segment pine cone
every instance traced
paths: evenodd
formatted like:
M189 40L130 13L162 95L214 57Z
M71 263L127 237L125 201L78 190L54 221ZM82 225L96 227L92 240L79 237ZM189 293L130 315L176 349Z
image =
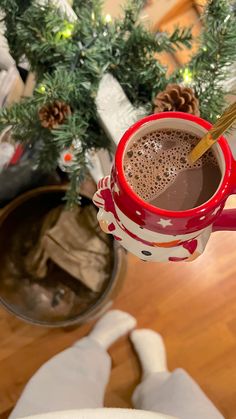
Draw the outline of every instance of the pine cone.
M45 105L40 109L38 113L41 124L44 128L48 128L51 129L56 128L60 125L64 123L67 117L71 115L71 109L69 105L64 102L57 100L50 104Z
M179 111L189 113L198 116L200 115L199 108L199 101L195 96L194 92L191 88L183 86L176 84L169 84L165 91L159 93L156 97L153 102L155 106L154 111L155 113L169 111Z

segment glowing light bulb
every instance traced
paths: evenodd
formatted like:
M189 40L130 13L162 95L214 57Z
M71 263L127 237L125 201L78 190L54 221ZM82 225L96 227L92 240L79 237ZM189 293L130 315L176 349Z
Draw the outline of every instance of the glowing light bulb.
M188 84L192 82L193 78L193 74L189 68L185 68L182 74L183 75L183 79L184 83Z
M105 17L105 22L107 23L111 23L112 22L112 18L110 14L107 14Z
M45 85L41 84L36 90L38 90L36 91L42 94L45 93L46 89Z
M67 22L66 22L63 30L59 31L56 36L57 40L62 39L68 39L72 37L74 29L74 24Z
M69 29L67 29L61 32L61 36L65 39L71 38L72 34L72 31Z

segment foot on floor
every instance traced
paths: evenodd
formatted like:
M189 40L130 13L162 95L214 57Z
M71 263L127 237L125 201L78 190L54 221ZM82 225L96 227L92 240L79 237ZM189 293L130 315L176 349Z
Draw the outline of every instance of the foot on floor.
M102 317L96 324L89 336L91 338L97 342L105 349L106 349L111 345L119 338L124 335L130 332L136 325L136 319L128 313L118 310L111 310Z
M161 372L168 371L167 367L166 352L165 347L162 336L154 331L149 329L139 329L131 332L130 338L134 346L136 352L138 356L142 367L143 373L143 378L146 378L150 375L157 372Z

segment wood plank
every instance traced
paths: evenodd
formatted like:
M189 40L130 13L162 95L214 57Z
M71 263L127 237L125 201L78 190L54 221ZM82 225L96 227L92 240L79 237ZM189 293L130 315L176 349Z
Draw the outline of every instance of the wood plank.
M181 17L180 16L185 13L192 9L193 5L193 1L191 0L178 0L175 5L172 6L170 10L166 13L164 15L161 19L157 19L155 25L153 29L156 31L162 26L166 25L170 23L177 18L175 17L177 16Z

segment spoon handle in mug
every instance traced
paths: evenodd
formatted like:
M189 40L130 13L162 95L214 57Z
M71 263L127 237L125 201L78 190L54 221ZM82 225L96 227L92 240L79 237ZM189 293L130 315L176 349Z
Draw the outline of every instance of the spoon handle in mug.
M193 164L212 146L227 129L231 127L234 122L236 118L236 101L226 109L222 115L217 121L216 123L210 130L198 143L190 153L189 158L190 162Z

